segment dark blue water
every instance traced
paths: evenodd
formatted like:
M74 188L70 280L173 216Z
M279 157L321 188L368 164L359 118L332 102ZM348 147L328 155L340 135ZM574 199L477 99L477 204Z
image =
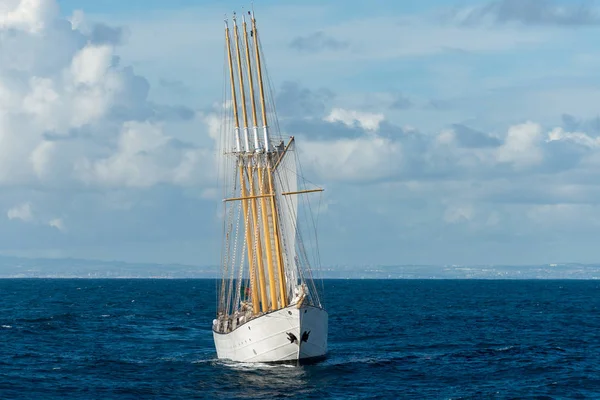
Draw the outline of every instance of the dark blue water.
M437 398L444 399L475 398L600 398L600 281L325 281L325 297L330 316L330 352L328 360L312 366L237 365L216 360L210 327L214 312L215 281L199 280L0 280L0 399L68 399L309 398Z

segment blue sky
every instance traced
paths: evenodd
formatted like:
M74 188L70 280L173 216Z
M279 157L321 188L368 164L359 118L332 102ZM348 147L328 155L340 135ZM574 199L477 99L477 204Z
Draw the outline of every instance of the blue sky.
M600 231L599 195L600 141L600 60L596 40L600 23L599 2L523 0L461 1L260 1L254 3L283 133L297 136L308 178L326 188L320 221L321 252L324 264L438 264L599 262L595 237ZM0 179L1 191L0 253L27 256L74 257L146 262L218 264L221 232L215 162L215 123L223 82L223 17L241 4L233 1L145 0L83 2L72 0L8 0L0 6Z

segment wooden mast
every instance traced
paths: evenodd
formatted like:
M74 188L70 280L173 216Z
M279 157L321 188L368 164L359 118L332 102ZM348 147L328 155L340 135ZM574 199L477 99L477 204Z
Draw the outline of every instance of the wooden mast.
M253 314L257 314L259 311L259 304L258 291L254 263L253 250L254 246L251 225L251 221L249 220L248 205L249 200L245 198L242 202L242 206L244 215L244 219L246 243L248 258L251 292L251 298L253 309ZM243 163L240 161L239 168L239 172L242 196L245 197L247 196L246 182Z
M267 182L261 186L265 188L268 183L268 189L272 195L270 198L274 244L279 276L280 308L287 307L286 279L285 275L278 217L273 181L273 170L271 169L269 156L270 149L264 90L261 61L260 58L260 50L256 25L256 21L253 13L251 14L252 24L252 29L254 41L256 63L260 97L262 122L263 124L264 142Z
M268 133L268 128L266 110L265 101L263 80L262 75L262 69L260 57L260 51L258 39L258 35L254 16L253 12L251 15L253 36L254 42L256 63L260 97L261 103L261 111L263 127L264 139L264 144L265 152L269 153L270 147Z
M271 301L270 306L270 310L274 310L277 309L277 287L276 283L271 242L272 233L270 228L268 216L269 210L266 198L267 196L272 197L272 194L265 195L266 189L265 181L264 177L265 173L268 173L268 169L259 167L258 173L259 177L258 182L261 195L264 195L260 198L262 214L262 220L265 244L265 249L267 257L267 269L268 273L270 297Z
M236 54L238 75L240 86L240 100L242 109L242 113L244 128L244 140L245 150L248 154L250 152L250 148L248 135L247 112L245 96L244 84L241 57L239 45L239 38L238 27L236 19L235 12L233 17L234 25L234 35Z
M266 311L275 309L273 305L276 304L276 293L275 282L273 274L272 250L270 244L270 238L271 236L268 222L267 205L264 195L263 182L262 176L263 172L262 163L259 153L260 148L257 129L257 115L253 79L250 51L245 15L243 15L243 29L249 88L252 120L253 124L253 135L255 151L255 162L254 169L257 173L258 189L258 196L261 196L260 201L265 250L267 261L267 268L269 280L270 302L267 295L264 266L262 256L262 246L259 240L258 254L260 259L259 270L259 277L261 288L262 311ZM256 213L257 203L256 196L253 200L253 213ZM260 236L260 230L257 223L255 235ZM255 195L254 179L252 179L252 194Z
M253 314L257 314L260 310L258 283L256 277L256 270L254 260L254 236L251 228L255 225L249 219L249 199L244 199L242 202L244 216L245 234L246 244L248 256L248 261L251 291L252 310ZM235 12L233 17L234 27L234 36L236 51L239 83L240 87L240 98L242 105L242 114L244 126L244 141L246 153L249 149L247 126L247 118L244 88L238 37L238 29ZM246 198L253 193L248 193L246 185L245 168L245 160L240 148L239 159L239 176L241 188L241 194L243 198ZM239 133L239 125L237 113L237 102L234 107L236 118L236 128ZM233 67L230 60L231 75L233 78Z
M245 52L247 64L247 68L249 87L250 98L252 115L253 127L253 134L254 144L255 150L259 150L260 146L259 144L257 122L257 115L254 92L253 77L251 65L250 49L247 31L247 26L246 22L245 15L243 15L243 26L244 36Z
M255 198L250 199L254 224L255 230L254 232L256 244L256 248L258 276L260 285L261 309L262 312L268 311L269 307L266 288L264 264L261 239L260 234L260 228L258 220L257 199ZM255 181L254 172L256 171L256 167L248 166L248 171L250 187L250 193L254 196L256 192L255 189Z
M236 92L234 74L230 42L230 35L227 20L225 20L225 28L226 42L228 58L228 63L230 75L231 87L232 103L232 107L234 115L235 127L236 151L240 153L241 149L239 131L239 120L238 113Z

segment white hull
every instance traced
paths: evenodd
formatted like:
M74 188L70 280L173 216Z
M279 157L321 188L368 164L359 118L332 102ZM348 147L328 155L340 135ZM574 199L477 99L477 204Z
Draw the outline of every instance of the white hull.
M324 357L327 351L328 315L324 309L311 306L303 306L299 309L293 305L286 308L265 314L241 325L231 332L227 333L218 333L213 330L213 334L218 358L242 362L290 362Z

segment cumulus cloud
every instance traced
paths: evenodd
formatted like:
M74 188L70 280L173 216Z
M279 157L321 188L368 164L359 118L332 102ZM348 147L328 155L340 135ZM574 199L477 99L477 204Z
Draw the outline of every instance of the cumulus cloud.
M542 151L539 146L542 139L542 130L540 125L530 122L529 122L509 128L505 141L497 150L497 158L499 162L506 163L511 163L518 166L527 166L539 164L543 159Z
M352 139L340 139L325 142L319 141L311 141L303 143L302 148L304 163L306 163L324 179L328 181L364 182L383 180L396 175L400 169L403 161L401 144L382 137L375 136Z
M197 181L204 171L199 167L204 164L210 165L211 156L208 150L182 146L172 138L164 134L160 126L147 122L140 123L132 121L124 124L114 152L108 157L96 160L84 159L77 166L77 172L82 181L88 184L97 184L105 186L122 187L149 187L161 183L184 185Z
M600 148L600 137L592 137L582 132L569 132L565 131L562 127L557 127L551 131L548 135L547 142L560 141L569 141L588 148Z
M340 108L335 108L324 118L328 122L340 122L351 127L357 125L368 131L373 131L378 129L380 124L385 118L383 114L379 113L372 113L353 110L348 110Z
M60 16L55 0L3 1L0 7L0 28L11 35L0 35L1 58L0 71L0 185L72 185L126 187L146 187L161 183L186 186L200 181L192 172L204 165L210 169L214 163L203 151L163 134L161 121L193 119L194 112L184 107L163 106L150 103L147 98L149 85L145 79L135 74L131 67L121 65L116 49L122 38L122 29L98 24L89 27L82 12L77 12L67 21Z
M11 29L20 30L34 34L38 34L44 31L51 24L58 14L58 6L54 1L40 0L5 0L0 5L0 27L3 29Z
M66 228L64 223L62 219L60 218L57 218L50 220L48 223L49 226L54 228L62 232L66 231Z
M31 203L27 202L16 206L8 210L7 215L9 220L17 219L21 220L25 222L30 222L34 220Z
M88 41L94 44L102 44L119 45L123 43L126 32L125 28L118 26L119 27L112 26L102 23L90 23L87 19L85 14L80 10L75 10L71 17L67 18L71 25L72 29L83 33L86 37Z
M33 207L31 202L27 201L11 208L7 211L7 218L10 220L20 220L20 221L35 225L41 223L45 225L46 223L44 220L43 216L36 213L34 213ZM66 232L66 227L64 222L62 218L53 218L47 221L47 225L58 230L62 232Z
M512 179L522 179L542 174L564 173L588 166L600 164L600 138L581 132L568 132L563 127L546 128L540 124L528 121L508 126L503 130L488 132L477 130L463 124L455 124L438 132L423 132L413 129L403 128L387 120L385 114L334 107L321 118L306 118L286 120L283 126L286 134L302 137L298 147L310 172L327 181L354 182L409 181L414 180L437 181L450 181Z

